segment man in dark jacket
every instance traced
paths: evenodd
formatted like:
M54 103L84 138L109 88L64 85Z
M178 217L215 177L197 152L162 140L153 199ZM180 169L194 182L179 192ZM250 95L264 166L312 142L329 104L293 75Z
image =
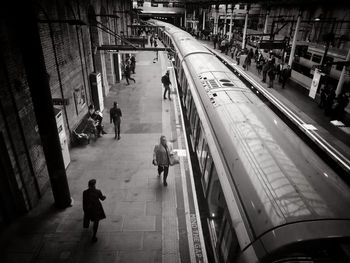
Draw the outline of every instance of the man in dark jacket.
M170 95L170 88L171 82L169 76L169 71L167 71L165 75L161 78L162 84L163 84L165 89L164 91L163 98L166 99L166 94L168 91L168 99L171 100Z
M88 223L86 226L85 224L86 220L87 222L92 221L93 223L93 233L92 242L96 242L97 240L96 234L98 229L99 221L105 218L106 218L105 213L101 204L100 200L105 200L106 198L102 193L100 190L96 189L96 181L95 179L91 179L88 183L88 189L83 192L83 200L84 222L84 227L88 227Z
M284 88L286 83L289 79L291 76L291 69L289 65L288 65L286 69L285 67L282 71L281 76L282 84L282 88Z
M119 141L120 137L120 126L122 114L121 110L118 106L118 103L116 102L114 102L114 107L110 109L110 123L112 123L113 122L115 130L115 139L119 138L118 139Z
M131 78L131 74L130 63L132 62L128 61L125 63L124 74L124 75L126 79L127 85L131 84L129 83L129 79L134 81L135 84L136 82L137 81L133 78Z

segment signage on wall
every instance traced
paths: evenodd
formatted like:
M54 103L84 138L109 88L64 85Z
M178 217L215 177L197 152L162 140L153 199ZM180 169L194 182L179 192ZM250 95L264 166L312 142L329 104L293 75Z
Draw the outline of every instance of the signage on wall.
M322 76L326 74L320 72L320 70L316 68L314 74L313 78L309 92L309 97L315 99L316 95L319 85L321 77Z
M75 105L76 113L78 115L82 109L83 109L86 104L86 97L85 90L83 86L83 85L78 86L80 87L75 88L73 93Z

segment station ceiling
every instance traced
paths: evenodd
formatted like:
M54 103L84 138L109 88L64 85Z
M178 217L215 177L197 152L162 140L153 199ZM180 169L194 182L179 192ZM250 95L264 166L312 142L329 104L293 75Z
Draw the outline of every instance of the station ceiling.
M311 7L315 6L316 7L323 6L327 7L327 6L331 7L338 6L350 6L350 0L240 0L186 0L179 1L188 4L212 4L210 5L219 4L245 3L250 4L257 3L261 4L265 6L288 6L303 7L303 6L307 7ZM173 2L180 2L177 0Z

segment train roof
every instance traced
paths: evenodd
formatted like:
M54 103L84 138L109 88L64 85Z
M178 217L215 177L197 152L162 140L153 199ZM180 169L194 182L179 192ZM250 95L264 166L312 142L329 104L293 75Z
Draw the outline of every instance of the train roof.
M222 127L214 127L226 131L227 137L219 139L220 145L224 150L232 176L256 236L259 236L270 230L289 223L314 220L337 219L346 219L350 221L350 189L325 162L318 157L293 131L230 71L208 72L198 74L203 86L206 90L210 103L206 104L206 108L211 107L216 111L216 118L220 120Z
M182 56L184 57L190 54L195 53L205 53L209 55L213 55L207 50L209 49L206 48L197 41L187 32L167 23L154 20L151 21L155 23L156 24L162 26L164 26L166 31L173 39Z
M292 223L296 225L303 222L313 222L342 220L344 224L350 227L350 187L341 180L336 173L263 102L242 82L217 59L207 53L198 53L199 47L193 43L198 42L193 39L188 39L189 47L182 46L179 50L187 55L185 61L197 86L197 90L203 105L209 116L215 116L210 121L218 143L226 159L226 163L232 177L232 185L238 192L250 225L254 232L255 237L263 236L267 233L273 233L282 227L289 227ZM174 41L178 43L181 32L173 32ZM326 235L331 231L324 229L318 229Z

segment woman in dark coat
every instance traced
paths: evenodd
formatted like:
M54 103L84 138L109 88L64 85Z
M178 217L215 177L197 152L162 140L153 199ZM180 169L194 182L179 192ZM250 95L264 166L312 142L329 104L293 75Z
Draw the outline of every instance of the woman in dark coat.
M84 225L86 221L93 221L93 233L92 242L96 242L97 240L96 235L99 223L99 221L105 218L106 218L106 216L100 200L105 200L106 198L99 189L96 189L96 181L95 179L91 179L88 183L88 189L83 192L83 201L84 221ZM87 225L83 226L88 227L88 223Z

